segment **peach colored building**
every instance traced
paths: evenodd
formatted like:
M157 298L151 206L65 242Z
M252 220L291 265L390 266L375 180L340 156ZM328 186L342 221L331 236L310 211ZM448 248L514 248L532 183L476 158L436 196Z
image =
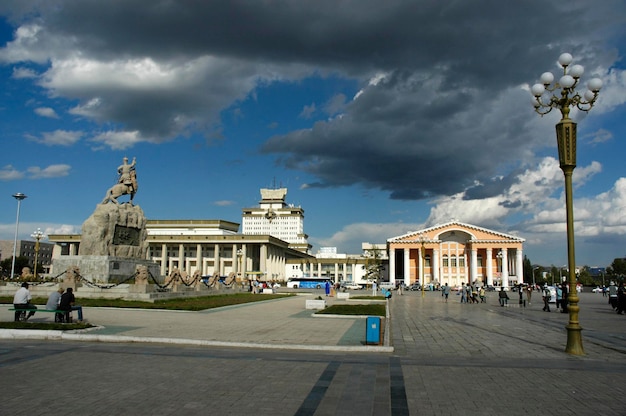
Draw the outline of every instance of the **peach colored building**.
M523 282L523 238L518 237L455 221L387 239L389 254L389 280L395 283L402 281L407 285L420 281L423 272L424 283L459 285L463 282L509 287L514 284Z

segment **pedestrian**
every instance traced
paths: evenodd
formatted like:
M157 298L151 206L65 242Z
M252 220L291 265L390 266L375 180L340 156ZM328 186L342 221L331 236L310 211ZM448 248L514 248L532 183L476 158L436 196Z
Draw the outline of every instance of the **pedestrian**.
M550 307L549 303L551 299L551 294L550 290L547 285L544 285L543 290L543 295L542 293L544 304L543 311L550 312Z
M473 304L472 297L472 292L471 285L468 283L465 288L466 290L466 302L469 303L470 303L471 300Z
M526 305L524 300L523 297L524 288L523 288L522 284L519 284L518 286L519 304L520 307L525 307Z
M25 281L15 293L13 301L14 309L29 309L28 314L24 319L26 321L34 315L37 308L34 304L31 303L32 297L28 289L30 285ZM20 320L20 316L26 312L19 311L15 311L14 318L15 322Z
M526 289L527 301L529 306L531 303L532 293L534 289L533 285L528 285Z
M60 299L60 303L59 304L58 309L64 311L64 322L68 323L72 322L71 314L72 308L75 303L75 297L73 294L73 290L70 286L63 294Z
M477 285L472 285L471 290L471 295L472 303L479 303L478 298L478 290Z
M397 288L397 291L399 295L403 295L404 282L400 282Z
M617 287L613 281L611 281L609 287L609 303L615 311L617 307Z
M56 291L52 292L49 296L46 305L46 310L58 310L59 303L64 290L61 286ZM55 322L63 322L63 317L61 313L55 313Z
M508 302L509 298L507 292L506 294L505 288L501 286L500 289L499 296L499 300L501 307L508 306Z
M442 289L442 295L444 296L445 302L447 302L450 292L450 287L446 282Z
M467 294L465 286L465 283L463 282L461 287L460 289L460 293L461 299L460 303L467 303Z
M327 298L330 294L330 285L329 281L326 281L325 284L325 294Z
M486 294L484 285L480 287L479 291L480 303L486 303Z
M555 305L558 310L561 305L562 301L563 297L562 298L563 294L562 285L557 285L556 288L556 303Z
M372 284L372 296L376 296L377 294L377 283L374 281Z
M619 285L617 292L618 293L617 300L617 305L616 309L618 314L623 314L623 313L626 309L626 290L622 281Z

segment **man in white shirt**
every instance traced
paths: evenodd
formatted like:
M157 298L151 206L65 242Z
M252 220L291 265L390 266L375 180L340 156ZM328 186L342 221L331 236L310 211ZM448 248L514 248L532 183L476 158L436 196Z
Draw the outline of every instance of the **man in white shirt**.
M30 309L28 316L24 319L27 320L34 315L37 308L34 304L31 303L32 297L28 289L29 285L28 283L24 282L15 294L13 302L15 309ZM15 311L15 321L19 321L22 311Z

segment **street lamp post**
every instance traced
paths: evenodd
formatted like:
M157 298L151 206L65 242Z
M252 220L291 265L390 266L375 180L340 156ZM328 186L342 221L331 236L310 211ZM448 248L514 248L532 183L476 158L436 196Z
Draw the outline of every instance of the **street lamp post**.
M30 236L36 240L35 247L34 271L33 274L35 279L37 279L37 269L38 255L40 248L40 241L41 239L46 237L39 227L32 235Z
M14 240L13 253L11 272L10 278L13 279L14 275L15 263L17 243L18 230L19 226L19 218L21 201L28 197L22 193L17 193L12 195L17 201L17 209L16 224Z
M561 113L562 118L556 125L557 142L560 167L564 174L565 184L567 244L568 258L568 279L569 283L568 300L569 322L567 326L567 339L566 352L575 355L584 355L581 333L581 328L578 318L579 308L578 304L579 300L576 289L573 202L572 179L573 172L576 165L576 123L569 118L570 107L575 107L582 111L588 112L595 103L603 82L598 78L591 79L587 85L588 89L582 96L575 90L584 71L584 67L580 65L570 65L574 58L568 53L562 53L558 61L564 73L559 80L553 83L554 75L550 72L543 73L540 78L540 82L532 86L531 91L533 97L532 102L536 112L542 116L557 108Z

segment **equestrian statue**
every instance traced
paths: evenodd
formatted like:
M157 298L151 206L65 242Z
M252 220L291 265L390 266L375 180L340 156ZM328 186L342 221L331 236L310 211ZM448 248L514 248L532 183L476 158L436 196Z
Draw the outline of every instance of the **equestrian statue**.
M136 164L136 158L133 158L132 164L128 164L128 157L123 157L123 164L119 166L117 171L119 176L117 184L113 186L107 191L106 195L101 204L112 202L119 205L117 198L123 195L130 195L130 204L133 205L133 198L138 189L135 166Z

